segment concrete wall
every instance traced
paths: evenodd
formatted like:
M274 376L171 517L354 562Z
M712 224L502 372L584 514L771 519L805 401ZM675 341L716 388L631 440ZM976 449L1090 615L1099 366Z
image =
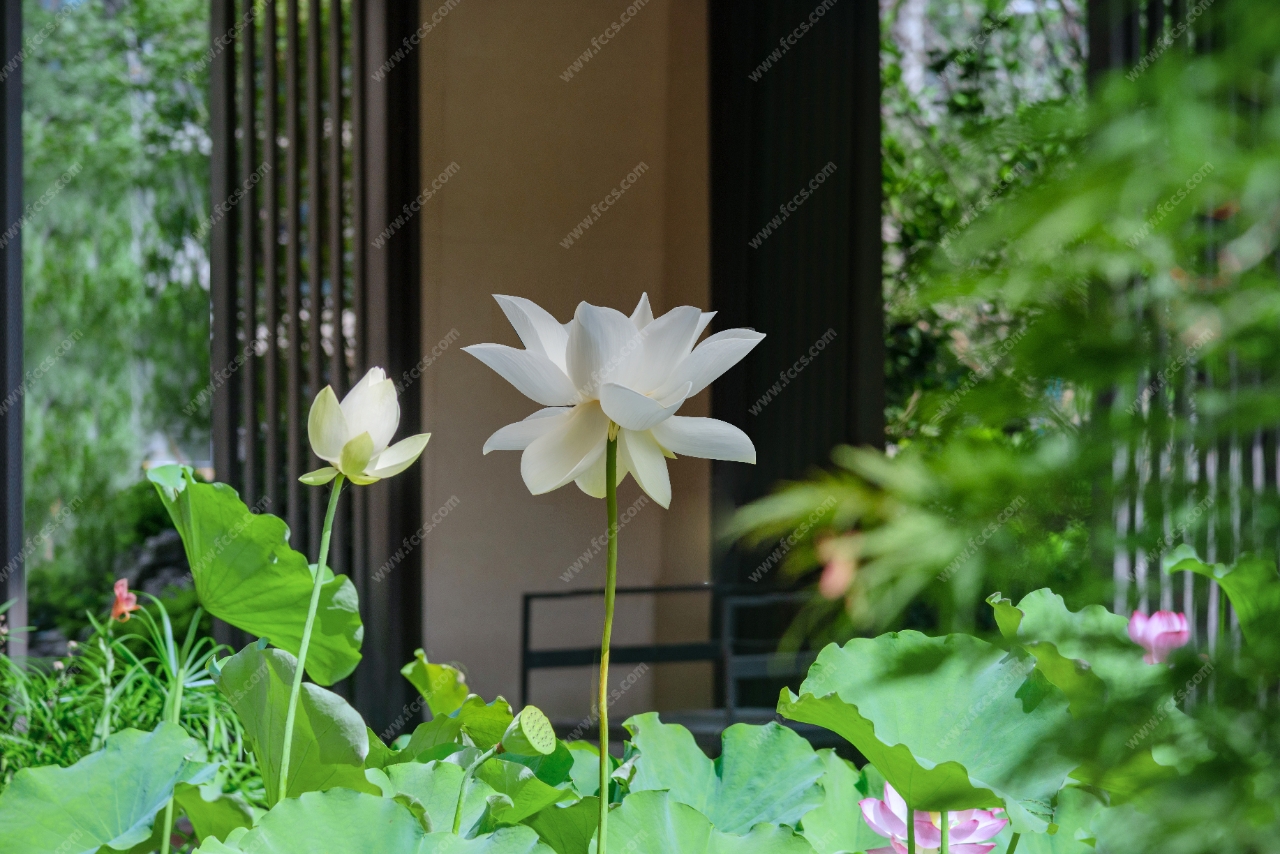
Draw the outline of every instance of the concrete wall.
M423 21L435 22L417 50L422 82L423 185L451 170L417 216L423 250L423 336L425 355L435 357L423 372L424 425L434 434L421 465L425 515L439 517L420 551L424 572L425 649L431 659L465 664L473 689L486 696L518 694L521 593L603 585L604 562L605 505L570 486L548 495L531 497L520 478L518 452L480 453L489 433L540 408L459 348L484 341L521 346L490 293L530 297L564 322L581 299L629 312L646 290L657 313L682 304L709 307L707 36L705 0L647 0L606 43L599 39L629 8L622 0L456 0L448 10L431 0L422 4ZM704 460L682 459L671 464L673 509L664 512L628 479L620 491L620 511L635 508L620 537L620 584L641 585L709 580L710 466ZM614 644L706 638L708 599L700 596L620 600ZM710 667L673 665L650 669L616 702L614 719L648 708L697 708L710 703ZM544 605L533 644L544 647L598 644L602 605L590 599ZM594 672L588 669L535 674L530 700L560 719L586 715L593 695ZM574 227L641 162L648 168L568 249L562 244ZM683 407L682 415L708 415L708 393ZM566 80L573 62L591 48L594 37L600 49ZM625 680L633 667L614 665L614 683Z

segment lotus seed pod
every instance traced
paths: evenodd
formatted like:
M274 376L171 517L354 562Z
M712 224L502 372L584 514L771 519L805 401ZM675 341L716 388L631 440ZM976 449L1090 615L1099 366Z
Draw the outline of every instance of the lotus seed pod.
M526 706L513 720L507 729L501 742L504 751L512 754L530 756L549 755L555 751L557 742L553 727L546 715L534 706Z

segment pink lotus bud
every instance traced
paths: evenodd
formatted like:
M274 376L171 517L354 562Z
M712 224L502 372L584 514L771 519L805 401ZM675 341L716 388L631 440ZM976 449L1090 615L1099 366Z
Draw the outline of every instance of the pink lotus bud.
M1128 634L1131 639L1146 650L1143 660L1149 664L1165 663L1171 650L1187 645L1189 638L1188 623L1184 613L1169 611L1158 611L1149 617L1135 610L1128 625Z

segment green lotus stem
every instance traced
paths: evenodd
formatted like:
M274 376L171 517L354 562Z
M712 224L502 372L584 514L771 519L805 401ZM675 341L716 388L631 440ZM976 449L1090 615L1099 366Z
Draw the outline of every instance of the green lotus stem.
M948 811L941 811L940 830L941 839L940 848L940 854L948 854L949 848L949 826Z
M914 809L908 804L907 813L907 850L908 854L915 854L916 851L915 846Z
M1006 854L1014 854L1020 840L1020 833L1014 832L1012 835L1009 845L1006 850Z
M163 822L163 835L161 843L161 854L170 854L173 819L174 801L171 796L165 807Z
M461 784L453 821L452 833L459 835L465 797L471 779L478 767L494 755L500 747L499 743L483 753L466 768Z
M606 452L606 510L608 522L605 603L605 617L602 638L598 699L600 756L599 777L599 817L597 837L597 854L606 854L606 836L609 801L609 734L607 697L611 633L614 614L617 567L618 536L617 509L617 428L611 422Z
M170 722L180 725L182 700L185 680L185 669L179 665L173 675L174 683L166 700L165 719ZM166 804L162 827L163 831L160 850L161 854L169 854L171 846L171 839L173 823L174 801L172 795Z
M285 721L278 801L283 801L287 795L289 766L293 731L304 672L306 658L320 598L333 523L344 478L343 474L338 474L334 481L322 532L313 588L303 632Z

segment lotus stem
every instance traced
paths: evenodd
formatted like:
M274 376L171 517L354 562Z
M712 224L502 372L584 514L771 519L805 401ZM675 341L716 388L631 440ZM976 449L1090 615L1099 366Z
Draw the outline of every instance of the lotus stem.
M483 753L466 768L461 784L453 821L452 831L455 835L459 834L465 798L470 781L476 769L495 754L500 747L499 743Z
M184 666L178 666L172 674L173 681L166 702L165 719L170 722L181 725L181 707L186 673ZM171 847L171 840L173 824L174 800L171 794L165 808L162 827L163 831L160 850L161 854L169 854Z
M608 694L608 675L611 634L615 604L618 544L617 485L617 429L611 422L606 450L606 472L607 552L604 625L602 639L598 693L599 735L599 818L597 836L597 854L606 854L606 838L609 798L610 756L609 751Z
M288 777L293 731L304 672L306 658L320 598L333 523L344 477L340 472L333 481L333 486L323 527L312 593L300 645L285 722L278 795L278 802L286 799L288 788Z
M941 838L940 847L940 854L948 854L949 850L949 825L948 812L944 810L940 814L940 834Z
M163 834L161 844L161 854L170 854L171 846L171 839L173 823L174 800L171 796L166 805L164 813L163 824Z
M1012 835L1009 845L1006 850L1006 854L1014 854L1020 840L1020 833L1014 832Z
M914 808L908 805L907 812L907 850L908 854L915 854L916 850L915 845Z

